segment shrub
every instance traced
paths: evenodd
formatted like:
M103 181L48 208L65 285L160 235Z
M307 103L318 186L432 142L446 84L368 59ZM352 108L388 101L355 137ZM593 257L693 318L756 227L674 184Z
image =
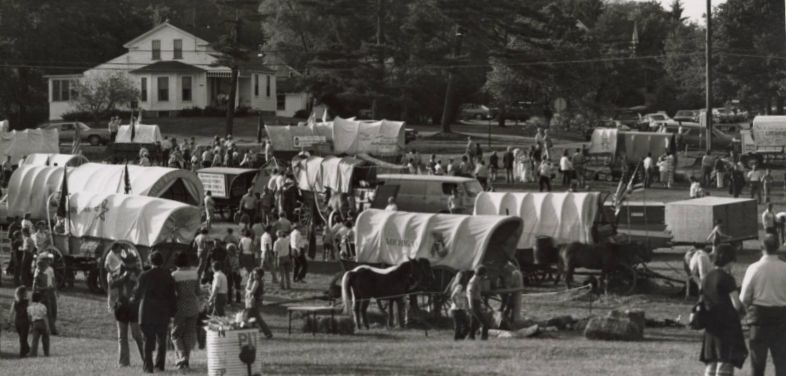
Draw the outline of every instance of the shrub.
M178 117L198 117L203 115L204 111L202 108L194 106L194 107L187 108L183 109L178 112Z
M306 109L302 109L295 112L293 117L299 119L308 119L308 118L310 115L310 111L309 111Z
M248 116L253 113L252 109L248 106L242 105L235 108L235 116L240 117L244 117Z

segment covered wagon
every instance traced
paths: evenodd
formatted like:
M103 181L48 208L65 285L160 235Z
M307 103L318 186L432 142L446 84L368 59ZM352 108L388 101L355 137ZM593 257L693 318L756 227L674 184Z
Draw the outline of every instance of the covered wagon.
M188 249L201 223L199 208L172 200L150 197L111 193L76 192L68 197L68 213L65 224L59 233L55 230L54 239L54 246L65 261L64 279L72 285L74 274L78 271L85 272L91 291L104 287L107 263L106 258L113 244L120 243L126 252L135 252L141 257L141 261L146 265L148 253L158 250L164 255L165 265L172 266L175 252Z
M239 207L240 199L251 189L253 193L266 194L265 190L267 179L261 169L236 168L228 167L209 167L197 170L197 175L203 186L205 192L210 192L215 201L216 209L219 213L225 211L232 215Z
M21 131L13 130L9 132L0 132L0 161L5 161L8 157L15 164L19 164L24 157L32 153L59 153L59 132L55 129L28 129Z
M142 147L149 151L151 159L158 159L161 154L161 143L163 139L161 132L158 125L141 124L137 122L133 124L120 126L114 141L107 147L114 160L118 162L136 160L139 158L139 152Z
M118 193L125 193L126 183L125 171L128 171L129 194L171 199L193 205L200 205L203 195L202 184L193 172L171 168L115 165L88 163L74 168L68 167L68 185L71 192ZM47 199L60 188L65 167L23 165L12 173L5 199L5 218L30 213L34 219L46 219Z

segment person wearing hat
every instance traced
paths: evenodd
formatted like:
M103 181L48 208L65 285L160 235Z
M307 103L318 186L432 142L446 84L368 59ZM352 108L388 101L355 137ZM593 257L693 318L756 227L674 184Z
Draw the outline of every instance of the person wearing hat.
M49 333L53 335L58 335L55 324L57 316L57 305L56 282L54 271L51 264L54 259L53 254L46 252L39 252L36 261L36 268L34 273L32 289L35 292L40 292L42 297L42 302L47 308L47 312L49 329Z
M483 305L482 295L483 283L486 277L486 269L483 265L479 265L475 268L475 272L467 284L467 299L469 303L469 310L471 318L469 337L471 339L475 339L475 335L478 329L481 328L481 340L488 340L489 325Z
M144 359L144 339L138 321L138 303L133 298L134 289L140 276L141 270L137 253L127 252L124 257L120 256L121 247L117 246L112 248L111 254L116 254L118 263L115 269L110 269L107 277L109 309L116 321L118 340L118 366L123 367L130 366L129 333L136 344L140 359Z
M46 250L51 245L50 241L50 237L47 228L47 224L43 221L39 221L36 225L36 231L31 235L33 243L38 252L42 252Z
M152 268L141 274L134 295L134 299L139 305L138 321L144 337L144 372L152 373L154 368L163 372L165 366L167 343L167 335L169 323L176 312L176 283L169 271L163 267L164 257L160 252L156 251L150 254L149 259ZM154 361L153 353L157 346L157 354Z

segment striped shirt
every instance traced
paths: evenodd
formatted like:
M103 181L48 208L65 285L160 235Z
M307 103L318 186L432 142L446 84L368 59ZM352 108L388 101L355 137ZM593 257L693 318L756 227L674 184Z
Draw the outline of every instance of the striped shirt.
M200 286L198 280L198 273L196 269L192 268L179 268L172 273L172 276L175 281L177 301L177 305L176 318L183 318L192 317L198 315L200 308L199 294L200 290Z

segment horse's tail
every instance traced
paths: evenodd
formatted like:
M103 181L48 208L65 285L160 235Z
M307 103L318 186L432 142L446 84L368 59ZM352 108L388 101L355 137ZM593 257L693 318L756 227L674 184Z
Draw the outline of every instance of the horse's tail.
M344 307L344 313L349 315L352 311L352 306L354 306L354 295L350 290L350 281L351 271L347 271L343 276L341 285L342 287L342 299ZM352 305L350 305L350 294L352 294Z

